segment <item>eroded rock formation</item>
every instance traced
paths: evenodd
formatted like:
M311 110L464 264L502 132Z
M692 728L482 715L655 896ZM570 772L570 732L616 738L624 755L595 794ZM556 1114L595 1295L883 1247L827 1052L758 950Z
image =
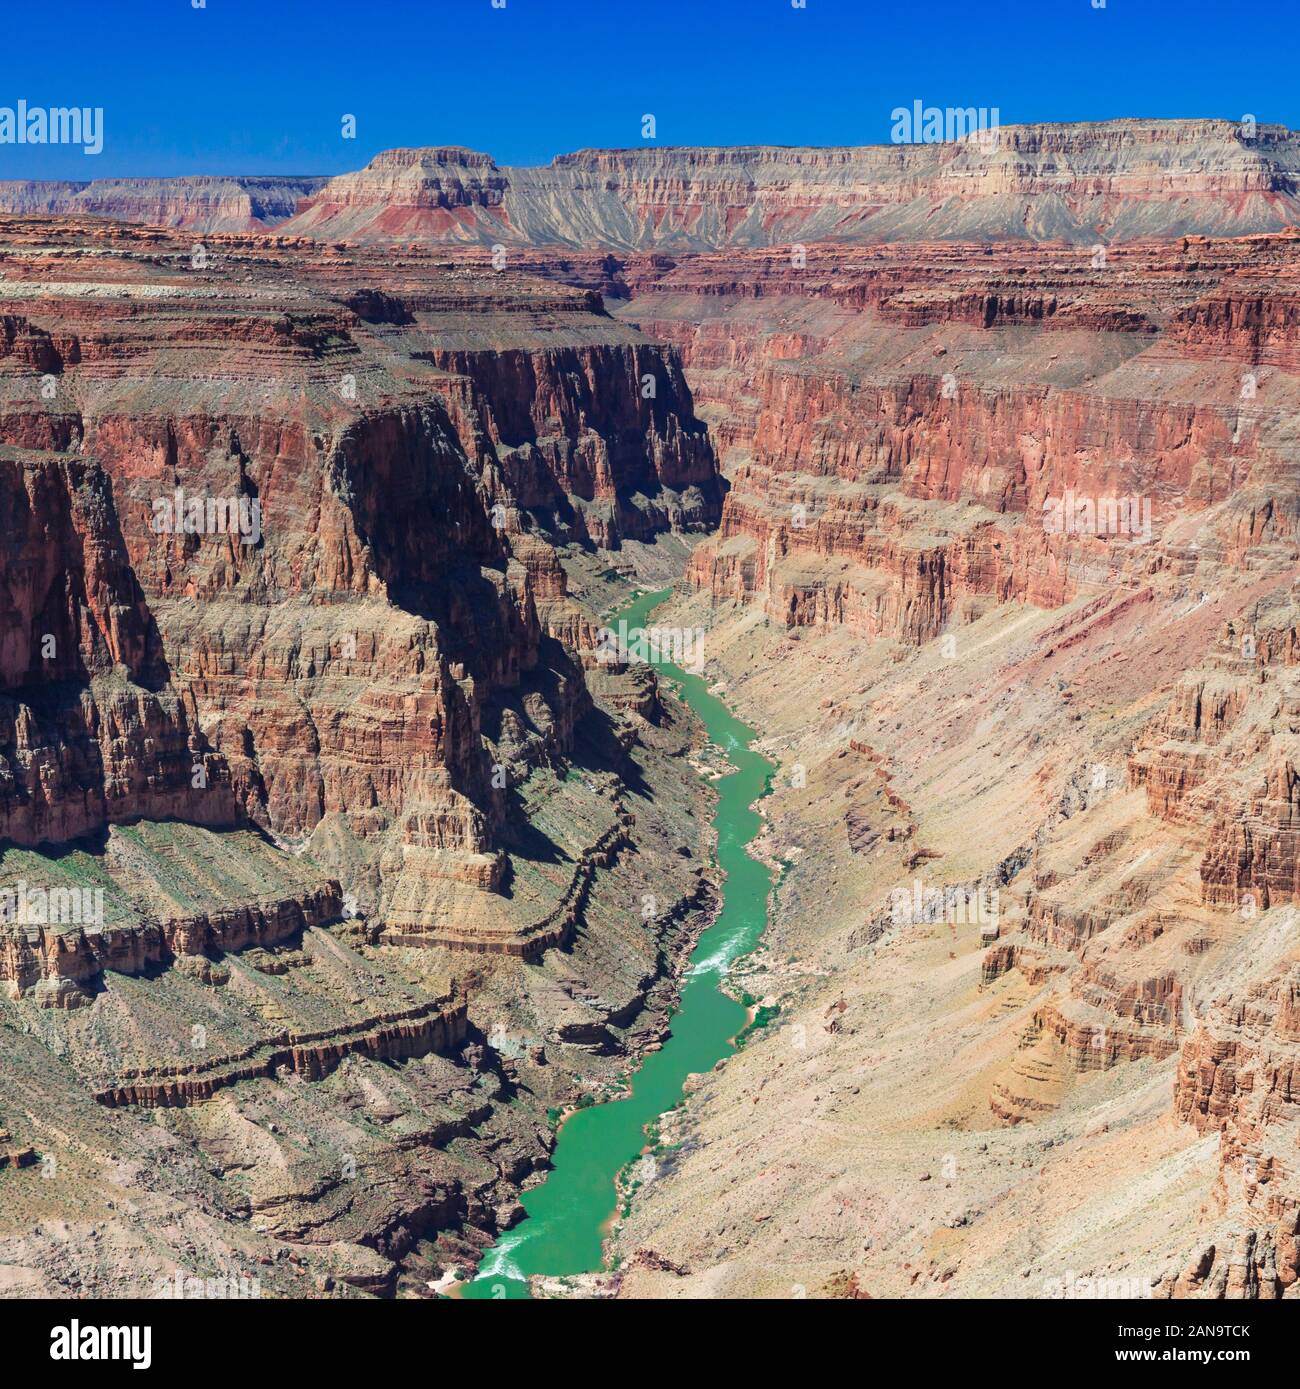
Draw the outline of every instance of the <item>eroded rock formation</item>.
M1227 121L1116 121L1087 124L1007 126L989 138L842 148L735 147L586 150L559 156L543 168L500 168L485 154L452 147L385 151L362 170L332 179L304 203L287 227L327 238L582 246L680 251L797 243L1001 238L1092 243L1196 232L1234 234L1280 228L1296 221L1292 173L1298 157L1294 135L1281 126L1261 126L1252 132Z
M254 1260L283 1294L309 1269L318 1289L392 1293L399 1278L418 1290L518 1218L517 1190L550 1148L544 1113L603 1083L660 1028L676 968L709 903L697 861L699 788L681 756L695 732L645 696L645 675L596 662L596 613L569 596L560 545L600 572L599 550L716 525L724 487L674 353L607 315L597 293L424 253L371 255L297 238L205 233L205 241L92 220L7 218L0 231L0 1011L13 1047L0 1084L0 1115L80 1191L132 1209L115 1227L119 1258L80 1258L76 1292L132 1291L188 1258L221 1268ZM42 1289L69 1288L61 1252L42 1238L38 1212L68 1186L29 1184L5 1194L4 1262ZM654 921L629 912L653 883L665 912ZM197 1183L198 1246L180 1232ZM529 1044L483 1040L505 1025ZM511 1109L522 1070L531 1101ZM559 946L567 964L536 969ZM159 1167L159 1141L182 1171Z
M99 209L204 228L204 239L85 220L0 222L0 499L13 516L0 557L0 889L58 858L63 883L106 882L104 930L13 929L0 959L20 1062L0 1101L0 1125L24 1151L39 1140L38 1094L84 1117L87 1150L126 1133L134 1162L150 1162L136 1111L157 1107L202 1196L212 1247L226 1249L234 1206L364 1292L448 1263L518 1217L514 1196L549 1146L519 1093L570 1104L580 1071L642 1045L710 884L691 861L701 816L682 758L691 736L647 675L596 661L594 609L623 591L617 551L670 531L718 531L693 551L682 620L709 625L714 673L783 758L762 851L783 865L770 956L748 963L749 988L801 1029L792 1049L763 1028L674 1122L696 1130L630 1216L627 1282L784 1294L773 1268L822 1291L846 1286L985 1294L1061 1286L1062 1260L1167 1296L1283 1296L1297 1285L1294 1066L1300 776L1295 599L1300 332L1293 135L1212 121L1004 129L997 142L848 150L593 151L521 171L461 149L391 151L314 191L275 237L219 233L183 192ZM991 919L902 919L887 903L914 888L1001 894ZM343 1175L358 1147L392 1182L355 1206ZM673 906L650 926L628 908L651 883Z

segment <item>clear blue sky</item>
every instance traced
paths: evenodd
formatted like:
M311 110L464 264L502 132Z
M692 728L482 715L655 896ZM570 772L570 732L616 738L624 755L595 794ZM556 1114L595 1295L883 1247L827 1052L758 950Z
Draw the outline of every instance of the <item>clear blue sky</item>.
M801 10L786 0L507 0L503 10L484 0L209 0L201 10L187 0L8 0L0 104L102 106L106 145L98 157L74 148L0 145L0 177L86 178L134 174L336 172L361 166L379 149L450 142L488 151L502 164L541 163L572 148L641 144L641 115L656 114L659 144L858 144L887 141L892 107L912 104L998 107L1002 123L1123 116L1221 116L1300 125L1300 87L1293 68L1300 49L1300 0L1108 0L1100 10L1089 0L812 0ZM357 138L340 138L344 113L357 116Z

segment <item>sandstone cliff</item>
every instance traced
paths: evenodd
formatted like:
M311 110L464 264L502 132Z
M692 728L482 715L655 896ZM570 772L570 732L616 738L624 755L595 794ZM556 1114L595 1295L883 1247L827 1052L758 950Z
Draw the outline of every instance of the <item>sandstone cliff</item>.
M1248 132L1236 123L1209 121L1132 121L1002 127L994 139L837 148L753 147L590 150L564 155L539 168L500 168L485 154L454 148L392 150L379 155L363 170L331 179L286 226L326 238L581 246L682 251L797 243L1009 239L1094 244L1191 233L1236 234L1280 228L1297 222L1293 177L1300 151L1292 132L1273 125Z
M716 525L724 487L675 355L607 315L594 293L431 256L343 252L306 239L133 230L100 220L5 218L0 232L0 1026L12 1044L0 1088L0 1127L47 1170L6 1165L0 1240L4 1290L140 1294L154 1275L261 1267L270 1293L419 1291L519 1217L515 1194L551 1146L544 1115L607 1083L661 1025L675 969L708 895L697 861L700 792L683 757L694 729L666 715L643 719L641 678L618 669L592 672L594 614L569 596L557 546L600 567L600 549ZM67 1241L46 1240L41 1217L55 1208L71 1219ZM86 1207L118 1211L106 1251ZM652 889L665 911L652 921L624 909ZM507 1025L520 1044L482 1040Z

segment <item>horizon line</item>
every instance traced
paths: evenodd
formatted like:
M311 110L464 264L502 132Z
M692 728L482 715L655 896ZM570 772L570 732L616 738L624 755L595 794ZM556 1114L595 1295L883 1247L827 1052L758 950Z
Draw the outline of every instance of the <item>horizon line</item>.
M857 144L776 143L770 142L722 144L661 144L651 139L641 144L616 146L583 146L554 153L548 162L528 164L499 164L490 152L454 143L390 145L376 151L360 165L331 172L194 172L163 174L142 172L95 175L84 179L68 177L0 177L0 184L49 184L89 186L95 183L132 179L173 182L188 179L262 179L284 181L315 179L329 180L362 170L386 153L428 151L458 151L488 159L496 169L547 169L566 158L595 154L644 154L654 151L838 151L900 148L930 144L980 144L977 134L949 141L874 141ZM998 123L995 129L1012 131L1040 128L1089 127L1121 125L1164 125L1217 124L1238 128L1247 117L1201 116L1121 116L1076 120L1026 120ZM1292 128L1283 121L1257 121L1256 130L1300 135L1300 127ZM890 112L915 109L894 106Z

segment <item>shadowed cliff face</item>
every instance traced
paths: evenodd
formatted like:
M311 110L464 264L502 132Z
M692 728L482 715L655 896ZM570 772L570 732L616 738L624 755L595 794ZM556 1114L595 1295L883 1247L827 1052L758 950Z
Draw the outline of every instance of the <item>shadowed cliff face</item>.
M119 235L74 224L12 224L6 262L6 354L4 439L25 449L72 449L94 464L46 463L57 479L74 466L99 482L83 508L113 541L110 553L60 496L18 510L70 553L80 587L61 597L59 554L49 550L42 570L15 556L11 600L20 612L4 642L7 683L24 684L39 636L50 630L62 655L40 668L52 680L85 645L80 673L117 664L148 685L170 682L194 703L246 814L281 834L306 835L326 816L348 814L361 836L377 834L417 803L464 819L466 847L480 854L506 800L491 767L563 754L588 701L580 668L549 634L550 613L569 629L562 576L543 538L618 546L622 537L716 523L722 490L710 446L674 357L606 316L592 294L414 257L354 257L314 247L216 239L201 252L153 233ZM25 240L54 240L60 258L22 257ZM512 733L495 750L482 740L507 711Z
M69 456L35 453L0 447L0 512L5 519L0 558L0 837L20 844L55 843L100 831L113 821L142 817L189 819L202 824L232 823L236 815L228 772L191 720L192 711L169 683L161 640L126 554L108 477L97 465ZM196 776L207 784L202 794L191 785Z
M550 1147L545 1113L601 1088L662 1029L666 1001L710 891L700 865L703 794L685 758L695 730L658 704L642 675L596 664L595 614L569 596L559 547L601 573L624 542L717 526L724 486L675 354L608 316L593 292L420 253L346 251L303 239L205 235L204 243L98 221L15 217L0 224L0 1019L10 1048L0 1087L3 1289L141 1294L151 1277L200 1264L264 1268L268 1294L301 1292L300 1278L339 1296L416 1290L517 1220L516 1192ZM72 1220L65 1246L43 1238L44 1211L114 1210L107 1257L95 1221ZM653 893L660 915L628 910ZM533 968L560 946L563 964Z

